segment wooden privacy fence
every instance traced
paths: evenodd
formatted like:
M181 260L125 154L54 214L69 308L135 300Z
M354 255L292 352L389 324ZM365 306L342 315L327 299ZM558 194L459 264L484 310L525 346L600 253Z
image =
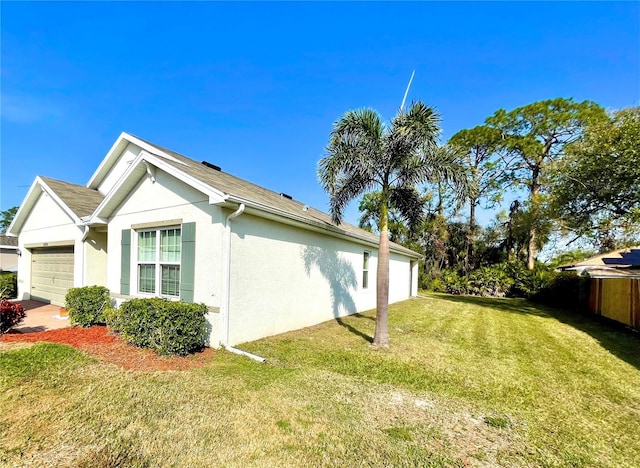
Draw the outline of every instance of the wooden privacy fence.
M640 329L640 278L593 278L590 285L589 310L593 313L607 317L635 328Z

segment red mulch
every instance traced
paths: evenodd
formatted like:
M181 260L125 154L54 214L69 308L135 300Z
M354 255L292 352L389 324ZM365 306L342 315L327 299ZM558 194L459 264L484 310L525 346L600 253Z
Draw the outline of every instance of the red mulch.
M212 359L214 351L210 348L206 348L201 352L185 357L171 357L159 356L152 350L135 347L124 342L117 336L109 334L107 327L103 326L94 326L87 328L72 327L31 333L14 333L2 335L2 342L38 342L43 341L67 344L82 350L103 361L115 364L125 369L138 371L173 370L186 370L201 367Z

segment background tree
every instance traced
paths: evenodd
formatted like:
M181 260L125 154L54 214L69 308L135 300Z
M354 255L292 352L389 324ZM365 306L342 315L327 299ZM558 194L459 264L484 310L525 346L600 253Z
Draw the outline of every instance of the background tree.
M388 219L389 240L406 246L411 242L415 235L416 230L421 223L424 206L424 201L415 188L415 193L407 199L416 205L401 209L393 202L402 202L407 200L402 200L390 199L390 204L388 214ZM358 208L361 214L359 220L359 227L373 233L379 234L378 228L379 216L381 209L382 197L380 191L365 193L359 203ZM411 217L408 219L402 214L407 211L411 211Z
M495 128L487 126L478 126L471 129L462 130L453 135L447 144L460 155L467 170L466 174L467 180L466 189L463 193L464 200L468 205L469 211L465 261L465 270L472 268L473 250L477 234L476 213L478 206L489 209L499 203L506 184L505 175L505 158L497 158L497 152L502 141L501 132Z
M15 206L4 211L0 211L0 232L2 233L6 232L7 229L13 220L14 217L17 212L18 208L19 207Z
M506 154L514 155L516 158L510 166L510 176L515 185L527 188L528 196L526 208L530 217L527 251L527 268L532 271L539 244L537 225L542 216L540 211L544 204L542 194L548 182L550 164L564 156L565 147L579 139L588 123L606 118L606 113L599 105L590 101L576 102L572 99L557 98L537 102L508 111L500 109L485 121L488 126L500 131L502 139L501 150Z
M407 210L420 204L415 186L425 181L445 180L459 176L460 167L456 161L446 159L438 149L437 141L440 133L440 117L432 107L419 101L412 104L405 113L401 109L388 125L384 124L379 114L371 109L348 110L334 125L327 148L327 154L319 163L318 177L323 188L330 196L330 212L335 223L341 223L344 210L350 201L363 194L376 189L380 190L380 210L378 218L379 241L376 298L376 325L373 346L389 347L388 322L389 248L389 208L394 205L408 220L417 215L416 211Z
M556 165L552 185L553 205L563 226L577 238L587 237L602 253L617 248L625 234L637 234L640 229L640 106L616 111L607 119L593 123L587 127L583 138L567 147L567 156Z

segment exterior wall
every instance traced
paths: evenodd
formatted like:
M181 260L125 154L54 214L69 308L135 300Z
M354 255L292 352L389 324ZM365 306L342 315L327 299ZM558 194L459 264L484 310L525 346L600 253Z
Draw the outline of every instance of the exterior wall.
M0 271L17 271L19 258L15 247L11 248L0 248Z
M82 228L75 225L73 221L47 193L43 192L38 199L25 222L19 235L19 248L21 252L18 267L18 299L29 299L31 287L31 252L28 248L61 245L74 245L76 253L74 257L74 286L82 286L82 254L77 254L82 251Z
M376 290L377 248L367 246L244 214L233 220L231 227L231 266L229 343L232 345L309 326L329 320L374 308L376 300ZM406 299L410 296L411 260L396 254L390 254L390 303ZM368 282L368 289L363 288L363 251L370 251Z
M84 285L89 286L95 285L106 286L107 282L107 232L96 232L95 229L91 229L85 241L85 251L84 278L85 278Z
M145 176L109 220L107 246L107 286L112 293L120 293L121 263L121 230L131 229L132 225L181 219L183 223L195 222L196 228L195 244L196 248L194 295L194 302L203 303L213 308L220 307L222 283L222 256L224 228L224 218L221 208L208 204L208 197L158 169L155 183ZM150 295L137 292L137 237L132 230L130 281L130 296L143 297L150 297ZM212 330L212 342L218 342L219 320L219 313L210 313L209 318Z
M102 194L107 194L113 187L128 168L131 161L137 157L141 150L139 147L130 143L125 149L115 165L111 169L107 175L97 188Z

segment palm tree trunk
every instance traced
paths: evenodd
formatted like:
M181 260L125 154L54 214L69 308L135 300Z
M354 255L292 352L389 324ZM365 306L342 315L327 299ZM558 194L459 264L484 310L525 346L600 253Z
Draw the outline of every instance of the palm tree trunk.
M376 301L376 324L374 337L372 345L378 347L385 348L389 348L388 315L389 285L389 250L388 227L388 197L383 189L382 196L382 202L379 227L380 233L380 237L378 255L377 276Z

